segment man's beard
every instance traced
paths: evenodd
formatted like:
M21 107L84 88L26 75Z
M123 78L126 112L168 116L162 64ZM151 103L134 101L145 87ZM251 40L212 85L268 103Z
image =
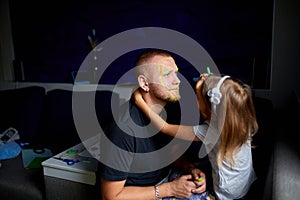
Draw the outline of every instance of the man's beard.
M153 96L157 98L158 99L168 102L178 102L181 97L180 95L179 88L177 89L167 89L162 86L158 84L152 84L152 86L150 90L152 92Z

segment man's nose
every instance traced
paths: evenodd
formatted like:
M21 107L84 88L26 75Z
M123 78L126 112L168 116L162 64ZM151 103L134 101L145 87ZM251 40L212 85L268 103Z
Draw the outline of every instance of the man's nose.
M177 74L174 74L174 77L173 84L180 84L181 81L180 80Z

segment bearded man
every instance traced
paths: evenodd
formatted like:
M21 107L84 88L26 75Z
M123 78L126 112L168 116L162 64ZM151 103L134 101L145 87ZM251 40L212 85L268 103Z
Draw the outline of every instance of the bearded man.
M204 174L191 163L187 162L180 162L178 158L175 163L180 163L178 166L187 173L172 181L168 181L168 177L172 164L165 163L164 161L172 157L172 149L161 151L169 142L167 136L157 132L148 119L139 108L135 105L133 100L131 99L122 105L117 119L105 131L106 136L110 139L101 143L101 155L105 163L102 163L100 171L101 181L101 190L102 200L127 200L156 200L167 197L188 198L194 193L203 193L206 189L206 180L197 182L192 179L196 176L199 177ZM180 94L179 89L180 81L177 75L178 69L174 59L168 52L161 50L147 50L140 55L136 61L135 68L137 81L144 100L151 107L155 107L155 112L160 113L167 103L176 102L180 99Z

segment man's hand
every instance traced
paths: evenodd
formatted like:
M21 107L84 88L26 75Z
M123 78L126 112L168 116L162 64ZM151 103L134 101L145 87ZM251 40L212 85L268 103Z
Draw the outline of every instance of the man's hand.
M174 196L178 198L188 198L192 195L192 191L195 190L197 190L197 186L192 179L193 178L192 175L185 175L181 176L172 181L171 184L172 196Z

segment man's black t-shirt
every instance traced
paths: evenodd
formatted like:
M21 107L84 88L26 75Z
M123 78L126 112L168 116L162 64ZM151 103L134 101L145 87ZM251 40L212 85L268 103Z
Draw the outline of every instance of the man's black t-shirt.
M157 183L167 176L170 169L169 165L154 170L150 170L157 165L154 164L162 161L167 157L164 155L159 155L152 158L150 154L162 148L171 141L170 137L157 132L157 129L149 124L149 121L139 108L130 101L121 106L117 122L115 121L109 125L105 132L106 135L109 140L105 140L101 137L101 159L105 161L101 165L100 170L101 178L111 181L119 181L126 180L125 185L144 186L153 185ZM137 156L138 153L141 156Z

